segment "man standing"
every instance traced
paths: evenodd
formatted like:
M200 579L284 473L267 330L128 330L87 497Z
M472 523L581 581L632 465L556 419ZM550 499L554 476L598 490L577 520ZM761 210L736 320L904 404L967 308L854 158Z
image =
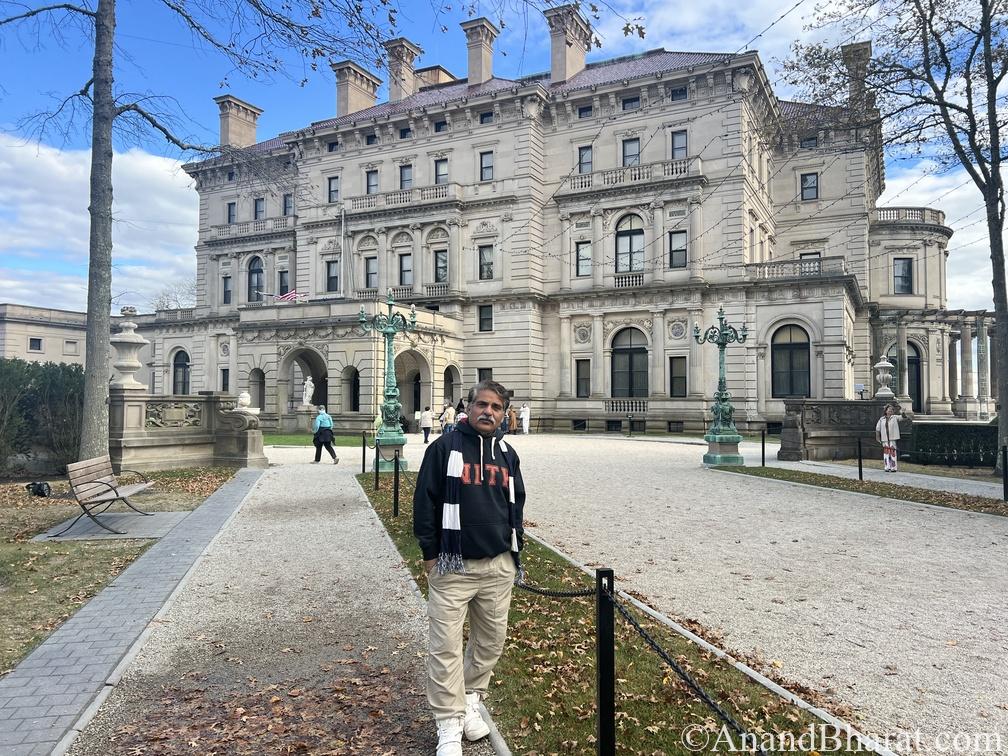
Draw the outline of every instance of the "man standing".
M530 409L527 403L523 403L522 407L519 414L521 423L522 424L523 434L527 435L529 433L530 419Z
M480 716L479 705L504 646L512 587L520 570L520 551L523 545L523 514L525 492L516 451L496 436L507 405L507 389L493 381L482 381L474 387L466 419L457 423L455 431L438 437L428 449L419 471L414 498L414 531L422 551L428 576L429 646L427 696L437 724L439 740L436 756L462 756L462 735L468 740L478 740L489 734L489 728ZM470 627L469 638L463 654L463 624L468 614Z

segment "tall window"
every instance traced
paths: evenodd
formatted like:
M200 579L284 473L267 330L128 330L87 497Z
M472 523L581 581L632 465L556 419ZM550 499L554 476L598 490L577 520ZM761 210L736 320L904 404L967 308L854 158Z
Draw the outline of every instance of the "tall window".
M670 396L676 398L687 397L687 358L684 356L674 356L669 358L670 376Z
M398 278L399 282L399 286L413 286L413 277L412 254L401 254L399 257L399 273Z
M893 290L895 294L913 294L913 258L895 258L893 262L894 278L894 283Z
M578 148L578 172L581 174L591 173L593 169L593 160L592 147L590 146L582 146Z
M480 181L489 181L493 180L494 172L494 153L491 151L479 152L480 174Z
M674 131L671 136L672 144L672 159L685 159L687 156L687 131Z
M232 280L230 275L222 276L222 304L228 305L232 303Z
M378 285L378 257L367 257L365 260L365 287L369 289L376 289Z
M444 249L434 250L434 283L447 283L448 279L448 251Z
M478 382L493 380L493 372L492 368L478 368L477 371Z
M580 241L575 243L575 274L579 277L590 276L592 273L592 251L591 242L585 241Z
M366 182L366 194L376 194L379 190L379 174L377 169L372 169L367 171L365 176Z
M489 305L478 305L478 330L481 332L488 332L493 331L493 306L488 304Z
M360 397L361 391L359 370L353 369L350 379L350 394L349 409L353 412L360 412Z
M412 189L413 183L413 166L410 164L405 164L399 166L399 190L407 190Z
M635 215L627 215L617 224L616 245L616 272L621 273L642 271L644 267L644 236L643 223L640 217Z
M794 325L787 325L778 329L774 334L771 342L772 396L776 398L810 397L810 344L807 332L801 327Z
M172 362L173 368L173 394L180 395L185 395L190 393L190 364L189 355L184 351L180 350L175 355Z
M494 276L493 263L493 245L479 245L478 250L478 258L479 280L492 280Z
M340 260L330 260L326 262L326 292L338 292L340 289Z
M282 270L278 272L278 294L283 295L289 293L289 272L286 270Z
M683 230L669 231L669 268L685 268L687 264L687 231Z
M577 398L589 398L591 390L590 369L590 360L586 359L579 359L575 361L575 392Z
M254 406L261 409L265 408L265 399L266 395L265 388L265 374L260 368L255 368L249 372L249 392Z
M443 185L449 183L448 170L448 159L446 158L435 159L434 165L435 183L437 185Z
M259 302L263 301L264 280L264 272L262 260L258 257L253 257L249 264L247 284L247 302Z
M640 164L640 138L633 138L622 140L622 167L636 166Z
M819 198L819 189L818 187L819 173L806 173L800 175L800 182L801 198L803 201L808 200L815 200Z
M340 193L340 180L339 176L328 177L328 203L334 203L339 201Z
M257 220L265 217L266 213L265 197L259 197L254 199L253 219Z
M283 207L282 212L284 216L290 216L294 214L294 198L292 193L285 193L283 196Z
M230 389L230 372L229 368L222 368L220 371L220 390L223 392L228 392Z
M648 359L647 342L642 332L635 328L625 328L614 337L612 344L612 368L611 372L612 398L628 397L648 397Z
M226 223L230 225L236 223L236 202L228 202L226 205Z

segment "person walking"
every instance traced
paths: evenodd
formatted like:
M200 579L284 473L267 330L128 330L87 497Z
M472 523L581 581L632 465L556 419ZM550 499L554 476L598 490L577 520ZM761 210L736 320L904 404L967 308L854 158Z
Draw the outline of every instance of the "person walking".
M440 420L442 424L442 433L446 433L451 432L454 428L456 413L455 409L449 402L444 408Z
M896 472L898 455L897 448L897 441L901 438L898 423L899 417L895 415L895 406L890 404L885 407L885 413L879 420L876 426L876 438L882 446L885 472Z
M433 416L430 408L428 405L420 414L420 425L424 438L424 444L428 444L430 435L433 425Z
M514 407L510 406L507 413L507 427L504 431L514 434L518 434L518 415Z
M321 457L321 453L323 446L332 458L334 464L338 464L339 459L334 450L332 444L334 438L333 421L324 406L318 405L317 413L312 425L313 435L313 443L315 447L315 456L313 464L319 464Z
M508 400L505 387L489 379L476 384L465 422L460 420L452 433L439 436L428 449L419 470L413 502L414 532L421 549L429 584L428 599L429 639L427 697L438 728L437 756L462 756L462 736L473 742L489 735L489 728L480 715L480 704L505 643L512 588L522 572L519 555L523 545L523 512L526 497L517 452L494 434L501 425ZM469 624L468 643L463 651L463 626L468 616Z
M523 434L527 435L529 434L530 420L530 409L527 403L523 403L519 415Z

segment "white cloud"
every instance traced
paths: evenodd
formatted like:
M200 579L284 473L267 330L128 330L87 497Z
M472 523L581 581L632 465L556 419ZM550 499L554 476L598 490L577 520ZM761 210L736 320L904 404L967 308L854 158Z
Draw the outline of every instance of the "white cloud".
M947 305L949 309L993 309L992 272L984 211L980 208L983 203L979 191L963 169L940 175L921 175L932 166L925 163L919 163L905 168L889 166L887 170L887 189L878 202L885 205L918 207L923 206L944 211L947 225L955 232L949 243L949 256L947 262Z
M0 133L0 251L6 264L0 275L0 300L32 305L82 310L86 307L89 218L88 210L90 154L87 150L60 150ZM115 305L133 304L141 307L168 282L194 275L198 212L198 198L179 162L135 150L115 154L113 165L113 296L120 295Z

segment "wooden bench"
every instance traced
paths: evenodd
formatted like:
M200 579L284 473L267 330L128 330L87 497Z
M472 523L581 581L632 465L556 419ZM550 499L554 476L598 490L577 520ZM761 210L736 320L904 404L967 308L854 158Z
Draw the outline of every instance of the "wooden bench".
M106 456L85 460L67 465L68 475L71 489L83 512L66 527L50 537L55 537L61 535L71 528L85 515L99 526L112 533L124 535L124 531L117 531L101 522L96 516L96 512L103 512L117 501L121 501L141 515L152 515L137 508L127 498L154 485L141 473L130 470L121 471L140 475L144 482L124 485L120 484L113 473L110 456Z

